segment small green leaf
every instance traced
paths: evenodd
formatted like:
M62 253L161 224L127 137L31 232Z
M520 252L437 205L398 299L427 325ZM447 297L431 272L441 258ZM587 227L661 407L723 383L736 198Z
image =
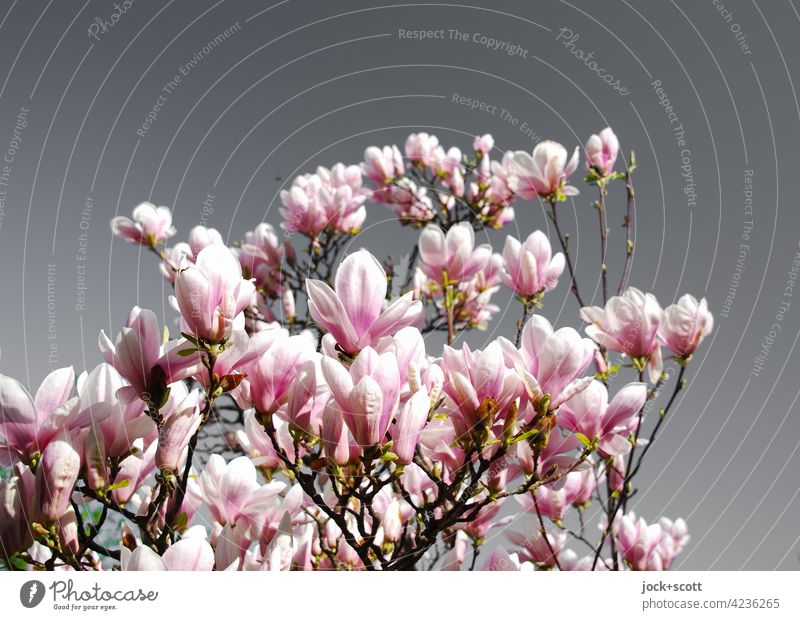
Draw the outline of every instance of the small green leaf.
M581 433L575 433L576 438L586 447L590 447L592 442L591 441L588 437Z
M177 352L178 355L182 357L188 357L196 353L197 353L198 349L194 348L189 348L191 349L184 349Z
M184 529L188 523L188 514L185 512L181 512L177 517L175 523L175 529L180 530Z
M518 436L513 438L510 442L512 444L529 439L531 437L539 433L539 429L532 429Z
M196 346L199 346L198 340L193 336L192 335L187 333L181 332L181 335L187 340Z
M124 488L129 485L130 481L129 479L124 479L107 487L106 492L110 492L114 490Z

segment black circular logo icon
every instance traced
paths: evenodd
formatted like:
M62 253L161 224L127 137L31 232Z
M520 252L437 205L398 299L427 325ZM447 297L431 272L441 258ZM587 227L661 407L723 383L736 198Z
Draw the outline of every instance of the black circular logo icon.
M41 581L35 580L26 581L21 587L20 592L20 601L23 606L27 608L34 608L42 602L45 594L45 586Z

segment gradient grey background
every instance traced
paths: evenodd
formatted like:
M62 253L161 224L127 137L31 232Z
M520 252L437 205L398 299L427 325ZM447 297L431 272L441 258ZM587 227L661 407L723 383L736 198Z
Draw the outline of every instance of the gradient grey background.
M689 384L643 470L633 507L650 521L664 516L688 518L692 540L676 567L696 569L798 569L800 548L798 358L800 299L793 301L759 377L751 376L754 360L773 322L800 239L797 193L800 116L797 94L800 21L795 1L724 2L733 15L728 22L713 1L570 2L400 3L382 6L367 2L136 0L115 26L95 41L87 32L95 18L111 19L113 1L1 0L0 9L0 158L6 154L20 109L29 109L21 145L11 164L0 228L1 371L35 386L49 369L72 364L80 371L100 361L96 340L101 327L115 334L133 304L154 308L168 321L175 319L153 257L111 236L108 220L145 199L173 207L180 240L201 220L207 195L214 195L209 223L234 240L263 220L278 225L278 193L296 174L339 161L358 162L366 145L401 144L410 131L426 130L467 151L475 134L491 131L499 149L532 149L536 142L502 118L452 103L453 92L505 108L539 136L558 140L571 149L607 125L613 126L625 148L638 153L636 247L631 283L654 292L665 306L684 292L707 297L718 325L689 372ZM585 296L597 277L597 222L590 191L562 207L563 226L571 233ZM354 241L380 256L400 257L413 244L414 234L395 223L386 208L372 204L364 232ZM398 39L398 28L475 31L528 49L525 59L456 40L412 41ZM237 21L241 28L199 62L168 99L145 138L136 134L166 83L211 40ZM696 205L687 205L678 144L650 83L659 79L684 127L697 194ZM729 318L719 317L735 271L744 216L744 170L753 170L754 230ZM613 90L555 39L564 26L580 36L574 47L588 51L631 92L626 97ZM577 307L565 279L546 299L543 313L558 325L578 325ZM609 200L612 283L617 281L624 253L620 227L625 199L619 186ZM549 224L537 202L517 203L517 220L502 234L487 235L500 251L504 233L523 235ZM495 333L512 335L519 309L504 291L495 297L505 311L487 332L467 335L478 346ZM77 260L81 227L88 228L86 305L76 310ZM746 37L749 55L740 49L732 24ZM48 317L48 275L53 278L52 314ZM88 197L92 200L89 218L82 218Z

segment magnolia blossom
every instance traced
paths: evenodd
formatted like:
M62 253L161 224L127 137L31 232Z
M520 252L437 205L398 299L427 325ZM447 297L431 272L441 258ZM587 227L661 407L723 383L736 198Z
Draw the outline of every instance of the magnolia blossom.
M657 336L663 317L663 311L656 298L650 293L644 293L633 287L628 287L621 296L615 296L609 299L604 308L593 306L581 308L580 317L589 324L584 331L596 342L610 350L621 352L648 365L651 381L656 382L662 371L662 358Z
M329 386L333 397L347 426L358 444L365 447L381 443L391 422L395 415L400 393L400 377L396 356L390 352L379 354L369 346L361 351L349 370L337 361L327 357L322 358L322 371Z
M24 386L12 378L0 374L0 464L7 465L19 460L29 462L35 453L41 453L53 438L60 433L75 404L70 398L72 394L74 381L74 371L72 367L54 370L46 377L33 398Z
M111 228L113 233L131 243L153 247L165 241L176 233L176 229L172 225L172 215L170 209L166 207L158 207L148 202L143 202L133 209L133 220L124 216L117 216L111 220Z
M615 524L616 538L621 554L632 569L641 571L648 570L663 570L664 566L663 558L659 552L659 548L664 532L659 524L647 524L643 518L637 519L633 512L618 517L618 523Z
M598 134L593 134L588 140L585 146L586 158L586 165L589 170L593 169L602 177L608 177L613 171L619 150L619 143L617 137L611 128L607 127Z
M540 526L532 520L524 520L525 528L524 532L511 531L507 533L508 539L514 544L518 546L519 559L548 567L554 566L561 551L566 543L566 534L562 532L554 533L548 532L542 533Z
M284 206L281 211L284 221L282 225L285 230L298 232L314 237L327 228L347 233L358 230L366 217L365 201L370 192L363 185L360 166L349 166L339 163L329 169L320 166L314 174L308 174L296 177L290 189L281 191L281 200Z
M445 380L443 388L453 402L452 422L458 437L484 427L491 428L496 418L504 418L511 404L521 394L522 386L516 373L505 366L502 348L498 342L493 342L483 350L472 351L465 342L460 352L446 345L443 352L443 365Z
M714 322L713 315L709 312L705 298L699 301L694 296L686 294L679 299L678 303L670 305L664 310L663 319L658 332L661 341L679 357L687 357L693 354L699 344L713 329Z
M563 253L558 253L553 258L550 244L545 234L537 230L530 235L522 244L516 239L510 236L506 237L503 253L505 271L502 276L505 284L520 296L531 298L543 292L552 290L557 284L559 278L565 267L565 259Z
M243 279L241 266L231 251L222 244L213 244L200 251L194 265L190 265L177 274L175 282L176 295L171 299L181 315L182 330L211 343L218 343L226 340L234 326L234 321L247 306L252 302L255 291L254 283Z
M209 508L213 517L222 525L228 524L235 525L240 517L250 506L274 499L285 486L282 482L276 481L263 485L258 482L256 469L251 459L245 456L238 457L226 463L220 455L212 454L205 468L198 479L200 496Z
M536 145L532 154L522 151L513 152L506 163L509 177L509 185L513 192L523 198L530 199L540 197L547 200L557 199L559 193L565 196L576 196L579 192L576 188L566 184L567 180L577 168L580 148L576 147L568 162L568 152L561 144L550 141L542 141Z
M405 143L405 152L406 156L411 162L418 163L428 166L432 164L436 157L437 153L441 148L437 137L423 132L410 134Z
M123 395L129 400L139 397L146 401L158 394L163 393L166 385L193 375L201 365L198 355L183 356L178 352L188 347L188 342L184 339L170 342L168 346L162 346L162 335L156 315L152 311L135 306L113 344L102 329L99 335L99 347L106 361L130 382L130 388L124 389Z
M28 548L33 541L29 521L36 516L38 509L35 475L28 466L18 462L10 472L9 476L0 481L0 558L5 559L17 552Z
M288 240L282 246L273 225L262 222L252 231L246 232L244 241L241 246L236 252L245 274L252 278L258 288L273 296L278 294L282 278L281 271L286 253L286 247L290 245Z
M121 551L121 570L126 571L209 571L213 569L215 562L214 551L207 541L198 537L187 537L178 541L171 546L160 556L148 546L142 544L132 551L122 546Z
M486 266L492 255L491 247L487 244L475 247L475 237L473 227L464 221L449 229L446 234L438 227L434 225L427 226L420 235L418 243L421 268L428 277L437 282L441 282L444 272L449 280L460 281L469 279Z
M70 500L72 492L78 477L81 465L81 458L79 453L72 444L67 435L62 435L50 442L42 454L41 461L38 466L36 482L38 496L42 514L46 522L52 522L61 518L70 507Z
M609 403L607 387L598 381L593 381L588 387L561 406L558 417L559 425L568 430L581 433L591 440L597 438L599 451L608 456L615 456L628 453L632 447L627 437L635 430L638 413L643 407L647 397L647 386L643 383L629 383L618 392Z
M591 362L596 348L592 341L579 335L573 328L565 327L555 330L547 319L539 315L534 315L526 324L522 332L520 349L516 349L512 343L504 338L498 339L502 347L509 365L517 370L523 380L528 396L536 402L544 395L550 395L551 409L556 407L588 386L591 378L579 378Z
M494 137L490 134L484 134L475 138L473 142L473 150L482 157L484 157L490 153L494 146Z
M172 248L163 243L172 233L167 210L139 206L132 221L118 218L112 226L125 238L150 247L174 288L182 338L171 340L153 312L135 307L117 337L99 336L104 362L77 376L70 367L50 373L34 396L14 379L0 376L0 556L9 568L161 570L406 570L412 568L511 570L669 569L689 539L682 519L649 524L626 510L644 454L630 458L634 437L657 436L659 427L644 415L649 393L640 372L661 362L660 344L670 347L684 375L692 354L714 324L705 302L686 296L662 313L654 298L631 288L602 308L584 307L588 338L534 314L517 335L520 345L494 334L478 349L465 342L468 330L485 328L500 308L492 298L504 282L531 311L556 284L566 262L541 231L506 240L503 256L475 242L475 229L502 226L514 217L513 200L536 197L554 203L578 192L567 184L578 162L561 146L545 141L530 154L507 151L501 161L492 161L494 138L480 134L467 149L442 145L435 136L418 132L407 139L404 158L397 147L368 147L359 166L339 164L297 177L281 197L284 230L307 235L297 249L264 221L229 247L218 230L199 225ZM417 265L386 270L364 249L346 256L333 272L348 239L363 225L369 196L392 209L403 224L419 227ZM607 129L586 144L589 183L611 181L619 144ZM511 544L498 544L494 529L519 520L519 531L508 534ZM635 370L611 365L607 350L631 356ZM583 557L567 547L568 538L595 549ZM109 528L122 532L113 552L107 550ZM509 512L509 497L521 504L522 515Z
M376 344L381 337L394 334L404 327L417 324L423 313L422 303L413 299L410 291L384 307L387 288L386 273L378 261L367 251L361 250L346 257L338 268L333 289L320 280L307 279L306 283L309 299L309 312L316 322L328 331L342 350L348 353L356 353L366 346Z
M364 175L370 179L380 184L388 183L397 177L403 175L405 169L402 156L399 150L396 146L385 146L381 149L373 146L366 149L364 155L364 161L362 168Z
M421 431L427 422L430 408L430 398L424 386L408 399L397 415L395 423L392 427L390 433L393 441L392 450L397 456L397 462L406 465L412 462Z
M145 413L146 402L136 397L129 402L120 398L120 393L124 394L125 383L119 372L113 366L102 362L88 373L82 373L77 380L78 397L82 416L92 420L91 431L87 437L87 452L91 451L97 459L101 456L97 453L102 450L102 455L118 458L125 456L132 451L132 444L142 438L151 439L156 430L153 422ZM180 388L175 388L175 394L180 394ZM87 469L90 459L86 455ZM171 393L170 398L175 395Z
M201 422L200 406L201 402L201 392L195 389L178 405L176 409L166 420L160 432L155 459L156 466L163 471L177 472L183 460L184 452L191 438L197 430Z

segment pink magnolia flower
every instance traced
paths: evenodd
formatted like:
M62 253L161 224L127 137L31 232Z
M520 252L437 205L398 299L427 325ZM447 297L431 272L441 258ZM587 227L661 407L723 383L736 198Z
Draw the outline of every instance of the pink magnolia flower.
M430 398L425 388L423 387L409 398L397 414L395 423L391 428L390 433L393 441L392 450L397 456L397 462L404 465L411 463L418 443L420 434L427 421L430 408Z
M443 273L446 273L449 280L463 281L469 279L486 266L492 255L491 246L487 244L475 247L475 235L472 226L466 222L461 222L449 229L446 235L437 225L427 225L420 235L418 243L421 268L425 274L435 282L441 282Z
M366 177L382 185L390 183L393 179L403 176L405 170L402 156L399 150L396 146L385 146L381 149L373 146L367 148L364 154L364 162L362 165L363 172Z
M127 480L126 485L113 489L112 494L115 501L121 504L125 504L129 502L140 488L155 470L155 456L157 448L157 442L153 441L144 451L136 450L121 461L118 474L112 483L117 484Z
M344 465L357 456L358 447L354 440L351 440L351 436L340 409L334 401L328 401L323 412L321 428L321 438L324 455L330 461L339 465ZM355 455L353 449L354 446L356 450Z
M88 373L83 373L78 377L77 385L81 414L93 420L92 430L87 438L87 448L100 450L101 445L91 445L97 442L102 442L102 451L105 455L117 458L125 456L131 452L133 443L138 439L150 436L155 432L155 424L144 412L146 403L137 397L129 402L119 398L118 393L125 385L122 377L114 367L106 363L101 363Z
M677 304L672 304L664 310L663 321L659 328L658 334L662 342L674 352L676 356L685 358L692 355L702 340L713 330L714 322L713 316L708 310L706 299L698 300L690 294L685 294L679 300Z
M469 543L469 538L465 532L459 530L456 534L452 549L443 557L440 570L445 571L456 571L460 570L460 566L464 563L466 553Z
M521 346L518 351L511 342L504 338L498 339L504 351L508 364L516 369L524 383L529 397L536 401L544 395L550 394L552 410L588 385L589 378L579 378L591 362L596 348L590 339L581 337L576 330L566 327L555 330L547 319L535 314L526 324L522 331Z
M610 350L619 352L648 365L651 381L657 381L662 371L662 358L657 335L662 322L663 312L655 296L649 293L645 294L633 287L628 287L621 296L615 296L609 299L604 308L589 306L581 308L580 317L589 324L586 328L586 334L598 343Z
M506 367L500 344L496 340L483 350L472 351L465 342L460 352L446 345L443 349L443 367L445 378L443 389L453 401L451 417L457 438L481 427L491 428L497 418L503 419L513 401L521 395L522 388L518 375L511 369ZM486 406L487 399L493 402L491 407ZM483 418L488 413L493 414L491 419Z
M214 552L211 546L205 539L195 536L183 538L172 545L164 552L162 558L167 570L172 571L211 571L214 566ZM132 570L129 565L128 570Z
M394 542L400 541L403 530L403 518L401 512L401 506L397 498L392 498L384 510L382 516L381 524L383 529L384 540Z
M550 141L542 141L535 146L532 155L524 151L513 151L507 161L509 185L513 192L522 198L531 199L539 197L549 200L558 198L559 194L566 196L573 196L579 193L578 189L566 184L568 177L572 175L577 168L580 148L576 147L571 158L567 161L568 155L567 150L560 144Z
M314 320L329 332L343 351L349 354L356 353L365 347L376 344L381 337L392 335L404 327L417 324L422 319L423 309L421 302L413 300L411 291L384 307L387 288L386 272L374 256L363 249L347 256L341 263L335 277L334 290L321 280L307 279L306 283L309 299L309 311Z
M166 564L156 551L145 545L141 545L132 551L121 545L121 565L120 567L122 571L167 571Z
M280 289L281 277L281 270L284 260L284 246L280 242L275 230L270 224L262 222L252 231L246 232L244 241L241 246L236 252L245 274L253 278L257 287L266 291L271 295L277 294Z
M635 430L638 413L645 404L647 397L647 386L643 383L629 383L620 390L609 403L607 390L604 384L595 380L584 390L562 405L559 410L558 421L559 425L568 430L581 433L591 440L598 439L598 448L605 456L615 456L628 453L632 447L627 437Z
M663 516L659 521L662 531L662 536L657 550L662 562L663 570L668 570L674 560L683 550L690 538L685 521L680 518L673 521Z
M0 558L6 559L15 553L28 548L33 542L30 522L36 519L38 510L35 476L28 466L22 463L17 463L10 472L10 476L0 480Z
M281 200L284 206L280 211L284 220L282 226L285 230L298 232L315 237L327 228L347 233L351 233L359 229L366 217L365 200L371 192L362 185L361 168L355 165L349 166L339 163L329 169L320 166L315 173L295 177L291 189L281 191Z
M281 466L283 463L275 450L271 440L258 420L254 409L249 409L244 412L244 429L237 431L235 436L237 442L241 447L251 458L255 465L272 469ZM275 427L277 443L290 459L294 459L295 455L292 438L289 432L289 424L280 416L273 416L273 423Z
M533 571L533 566L529 563L520 561L517 553L509 554L503 547L497 546L486 557L483 562L481 570L486 571Z
M211 245L218 244L224 245L224 241L220 232L216 229L201 224L193 227L190 231L188 237L188 244L191 250L191 256L196 259L202 250Z
M436 159L437 151L442 149L440 145L437 137L423 132L410 134L406 140L405 145L405 152L406 156L410 161L427 166L431 166Z
M229 524L235 526L239 518L251 504L274 500L286 485L277 481L262 485L258 482L256 468L249 457L243 456L235 458L228 463L218 454L212 454L205 468L198 478L200 498L209 508L214 519L221 525Z
M135 306L131 311L125 326L120 330L113 344L102 329L98 341L100 350L105 360L130 382L132 390L127 390L123 393L128 401L136 397L146 400L163 392L166 385L193 375L202 366L198 355L182 356L177 353L181 350L187 348L188 342L184 339L172 341L168 346L162 347L162 335L155 312ZM153 376L157 366L160 370Z
M507 236L503 252L505 271L502 275L504 284L521 296L531 298L543 292L552 290L557 284L559 278L565 268L565 259L563 253L558 253L553 257L549 241L544 233L537 230L530 235L522 244L515 238Z
M519 547L519 559L547 567L553 567L566 542L567 534L562 532L553 533L549 532L543 534L538 523L531 519L524 519L524 532L509 531L506 535L511 542Z
M360 166L337 163L329 170L323 167L317 168L317 173L323 181L322 199L328 216L329 225L340 231L350 233L359 230L366 217L366 210L364 204L371 191L362 185L363 181Z
M395 415L399 400L400 388L400 378L397 359L393 353L379 354L369 346L361 351L349 370L336 360L326 357L322 358L322 372L330 388L333 397L347 426L358 444L363 447L376 445L383 442L388 428Z
M561 522L565 510L571 505L572 501L570 490L564 485L546 485L538 488L534 491L534 497L528 494L517 497L517 501L526 511L535 515L537 514L537 507L541 515L548 518L557 523ZM568 478L578 472L574 472L565 476Z
M589 170L595 169L600 177L608 177L613 171L619 150L619 141L611 128L607 127L598 134L593 134L588 140L585 146L586 158L586 165Z
M72 367L54 370L45 378L33 398L25 387L12 378L0 374L0 464L7 465L20 460L28 463L35 453L41 453L53 438L60 433L63 428L67 418L74 408L74 402L70 400L74 382L74 372Z
M586 556L579 557L576 552L570 549L564 549L559 556L559 565L562 571L605 571L609 570L610 562L601 557L595 564L594 553Z
M111 220L111 228L113 233L131 243L154 247L176 234L176 230L172 225L172 215L170 209L166 207L158 207L148 202L143 202L133 209L133 220L124 216L117 216Z
M189 393L189 395L178 404L176 410L167 417L159 434L158 447L155 456L155 465L161 470L176 473L180 468L184 457L184 453L191 438L197 430L201 422L200 407L202 394L199 388Z
M261 413L274 413L291 398L295 398L294 409L299 415L301 407L316 394L314 365L319 356L315 350L313 341L306 335L289 336L285 330L281 330L269 341L263 340L254 346L258 354L251 363L244 368L249 386L249 398L256 410ZM300 392L306 384L307 380L311 386L306 392L306 400L299 402ZM300 387L295 388L296 381L301 381Z
M479 156L484 157L494 148L494 137L490 134L485 134L476 137L473 142L473 149Z
M175 282L175 295L171 300L180 312L182 321L182 330L210 343L220 343L226 340L234 326L234 321L253 300L256 289L251 281L243 279L241 265L232 252L223 244L212 244L201 250L194 265L190 265L177 274Z
M659 524L647 524L643 518L636 519L634 513L629 513L617 517L615 524L615 534L619 549L623 557L633 570L643 571L648 570L663 571L663 561L658 552L658 547L662 540L663 530Z
M70 507L70 499L81 468L81 458L79 453L68 438L64 433L49 443L42 454L42 458L38 465L36 481L38 500L43 518L48 523L56 521L62 517Z
M624 486L626 474L626 463L623 455L621 454L615 456L608 465L607 472L608 480L612 491L621 491Z
M373 197L374 201L385 203L391 208L402 223L407 223L413 226L418 227L434 219L436 212L426 188L420 187L407 177L401 177L392 185L376 191Z

